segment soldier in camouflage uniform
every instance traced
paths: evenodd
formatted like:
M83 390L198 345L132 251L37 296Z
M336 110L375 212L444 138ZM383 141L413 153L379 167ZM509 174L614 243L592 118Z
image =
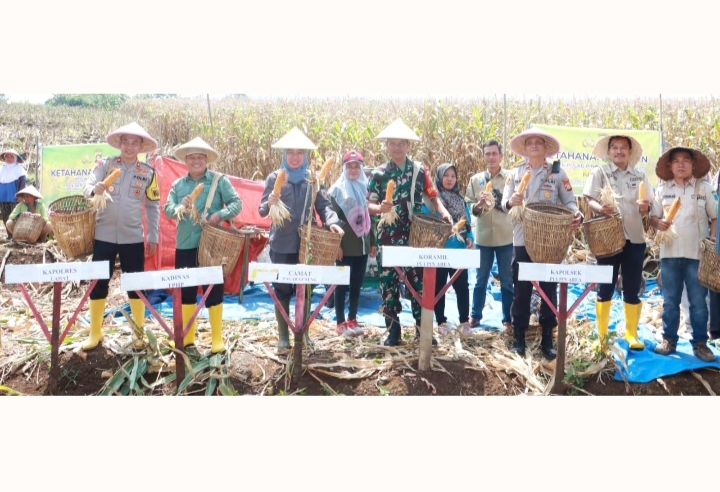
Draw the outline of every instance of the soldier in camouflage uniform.
M386 148L391 158L388 162L377 167L372 174L368 183L368 206L370 215L380 215L389 211L394 207L399 216L393 225L379 225L377 231L378 245L408 246L411 222L413 215L421 212L423 193L431 200L437 211L442 217L452 223L451 216L439 200L428 169L423 164L414 162L407 157L410 141L419 141L417 135L398 118L375 138L386 140ZM400 341L401 329L398 316L402 309L400 297L400 279L394 268L381 268L380 285L383 297L382 308L389 334L383 345L390 346L398 346ZM421 295L422 291L422 269L404 268L404 272L414 289ZM413 297L411 303L416 325L416 335L420 325L421 307ZM384 199L388 184L391 180L395 182L396 187L392 203ZM433 345L437 343L433 338Z

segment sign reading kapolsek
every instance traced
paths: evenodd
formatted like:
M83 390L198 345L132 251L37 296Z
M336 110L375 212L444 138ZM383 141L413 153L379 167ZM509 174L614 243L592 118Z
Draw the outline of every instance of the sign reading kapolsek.
M572 265L556 264L519 263L519 280L573 284L596 283L612 283L612 266L601 266L581 264Z

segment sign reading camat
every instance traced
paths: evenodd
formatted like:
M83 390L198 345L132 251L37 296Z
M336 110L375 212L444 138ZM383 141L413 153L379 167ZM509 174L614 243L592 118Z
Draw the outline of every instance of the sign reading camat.
M286 284L316 284L349 285L350 267L340 266L300 265L272 264L252 262L249 265L250 279L255 282L270 282Z

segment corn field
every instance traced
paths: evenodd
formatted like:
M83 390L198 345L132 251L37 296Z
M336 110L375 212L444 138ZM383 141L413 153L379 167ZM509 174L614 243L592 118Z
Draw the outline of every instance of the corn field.
M197 136L202 137L220 153L221 159L213 166L216 170L245 178L262 179L279 166L281 154L270 146L293 126L299 127L319 147L312 157L314 165L320 164L331 155L338 156L352 148L362 152L367 166L373 167L387 160L383 144L373 138L395 118L402 118L422 139L411 148L412 158L426 163L433 169L443 162L455 162L462 186L471 175L484 169L481 146L483 142L493 138L503 143L533 123L585 127L660 130L660 102L658 98L616 99L556 99L550 98L508 99L506 104L500 96L474 99L421 100L417 99L244 99L226 98L212 102L212 125L205 99L128 100L116 111L68 107L54 107L22 103L0 104L0 146L14 148L24 155L31 171L37 163L37 145L54 145L103 142L105 133L135 120L160 142L160 154L170 155L177 146ZM720 108L715 98L663 101L663 137L666 146L683 145L699 148L716 163L716 150L720 141ZM506 151L505 165L512 167L520 158ZM337 165L330 176L333 180L340 171Z

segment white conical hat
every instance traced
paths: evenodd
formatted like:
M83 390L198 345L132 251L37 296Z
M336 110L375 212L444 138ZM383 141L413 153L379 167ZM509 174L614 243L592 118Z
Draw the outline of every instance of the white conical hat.
M132 135L140 137L144 140L143 141L141 149L141 153L150 153L157 149L158 145L157 141L150 136L140 125L135 122L133 122L109 133L105 138L107 143L116 149L120 149L120 142L122 135Z
M0 160L4 160L4 156L8 153L16 156L16 162L19 163L25 162L21 155L18 152L11 148L1 151L0 154ZM2 164L1 161L0 164Z
M543 139L545 143L546 151L545 157L550 157L557 154L560 150L560 143L556 137L545 131L535 128L531 128L522 132L511 139L509 146L514 153L526 158L528 157L525 148L525 142L528 137L539 137Z
M206 155L208 164L217 160L220 155L200 137L196 137L196 138L182 145L175 150L174 155L179 161L185 162L187 155L195 153L200 153Z
M398 118L378 134L374 139L395 139L415 141L420 141L420 139L413 130L408 127L400 118Z
M280 139L271 146L272 148L279 149L290 149L313 150L318 149L315 145L305 134L296 127L294 127Z
M37 198L37 199L41 199L43 198L39 191L32 185L28 185L15 194L15 198L18 198L19 195L24 194L28 194L33 196Z

